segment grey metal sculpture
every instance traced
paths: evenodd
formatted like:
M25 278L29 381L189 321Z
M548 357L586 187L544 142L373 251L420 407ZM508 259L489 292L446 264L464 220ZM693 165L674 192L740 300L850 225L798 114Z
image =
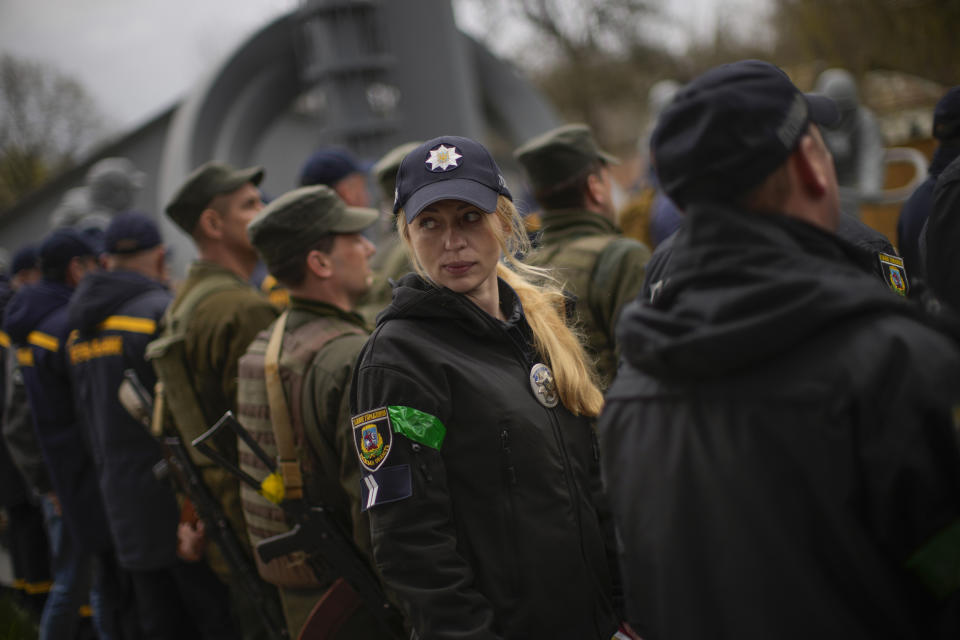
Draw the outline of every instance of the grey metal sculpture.
M478 138L497 151L497 140L487 139L494 131L507 158L516 144L559 123L552 109L526 80L456 28L450 0L312 0L257 32L187 97L174 116L164 148L158 187L158 213L190 170L211 159L242 166L262 163L268 170L262 188L269 197L294 187L300 165L317 146L332 144L344 146L363 158L374 159L402 141L452 134ZM180 275L194 254L191 242L162 216L165 235L175 247L173 272Z

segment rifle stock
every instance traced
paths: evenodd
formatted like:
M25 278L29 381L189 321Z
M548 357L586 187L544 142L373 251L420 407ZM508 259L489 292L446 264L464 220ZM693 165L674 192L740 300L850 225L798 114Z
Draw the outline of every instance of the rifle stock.
M290 531L263 540L257 544L256 552L264 563L292 553L303 552L307 557L307 562L318 578L322 579L324 571L317 559L322 558L360 599L389 638L401 638L403 626L400 615L386 597L377 578L352 541L329 511L323 505L309 505L303 498L276 502L283 510L291 527ZM267 466L271 473L275 472L277 463L269 457L236 419L231 412L227 412L213 427L192 442L197 449L208 456L211 448L206 442L224 428L232 429ZM261 483L214 453L213 459L259 493L263 494ZM342 585L338 590L340 596L335 600L340 603L346 592Z
M159 477L167 476L183 494L188 497L205 528L205 534L218 546L234 578L259 613L264 625L272 640L288 640L289 636L283 616L275 607L234 529L230 524L222 507L204 482L200 469L195 465L179 435L166 434L159 439L163 453L165 465L154 470ZM128 369L124 373L125 378L118 393L125 408L139 421L144 422L143 417L153 415L152 396L142 384L133 370ZM134 403L134 399L141 405L132 409L127 403Z

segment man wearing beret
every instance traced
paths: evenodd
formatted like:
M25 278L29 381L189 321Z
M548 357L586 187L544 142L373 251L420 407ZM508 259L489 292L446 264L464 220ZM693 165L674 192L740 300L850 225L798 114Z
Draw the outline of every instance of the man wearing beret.
M236 413L237 361L255 336L278 316L274 306L248 283L258 258L245 229L263 207L258 186L265 172L260 167L238 169L226 164L210 162L196 169L173 196L166 209L167 215L193 238L200 257L191 266L170 307L161 340L152 342L147 351L164 389L163 404L184 441L190 443L229 410ZM229 473L199 455L196 459L208 488L220 502L233 529L241 535L245 527L241 511L238 483ZM212 545L205 550L212 567L228 585L238 625L245 638L266 637L266 631L216 547ZM202 525L193 530L182 524L181 557L195 560L203 551ZM237 439L226 432L214 443L224 457L237 464ZM164 358L171 353L158 348L164 339L181 337L182 357ZM171 359L176 366L162 366Z
M49 549L43 521L43 515L38 498L51 491L49 478L39 448L22 379L8 335L0 331L0 401L3 435L0 444L0 466L0 503L7 514L9 548L13 563L14 585L19 593L18 602L38 620L50 586ZM30 244L21 247L13 254L8 271L9 280L0 280L0 320L11 297L24 286L40 279L38 245Z
M123 408L117 394L126 369L134 370L142 383L152 389L156 376L144 357L145 345L157 335L159 322L172 297L166 286L165 248L155 221L138 212L124 212L114 216L105 232L107 270L91 273L81 282L68 307L68 325L73 330L68 347L78 410L84 419L95 454L99 483L120 566L129 573L136 598L136 615L146 638L235 638L226 590L205 563L187 563L176 557L179 510L171 486L155 477L153 467L163 459L159 444L144 427ZM196 602L199 606L187 608L184 602Z
M42 277L36 284L22 288L8 303L3 326L16 351L41 452L47 467L53 491L42 498L51 549L51 565L54 581L41 619L40 634L43 638L71 638L79 623L78 608L89 601L93 609L93 621L101 637L116 637L113 614L118 602L110 597L112 542L105 515L92 455L74 404L73 391L68 371L67 341L68 337L67 305L77 286L85 275L96 269L99 249L91 244L89 238L74 228L61 228L50 233L41 243L39 254ZM103 562L92 590L90 582L94 555Z
M753 59L714 68L683 87L663 114L651 141L658 174L667 193L685 212L687 221L675 237L669 272L653 299L629 304L618 326L623 362L598 425L604 474L621 544L620 559L628 619L644 639L755 638L957 638L960 615L960 573L956 572L960 521L960 462L955 431L960 409L960 354L952 340L934 329L911 302L892 293L857 263L858 249L835 233L841 215L833 161L818 128L838 117L835 105L826 97L801 93L779 68Z
M369 523L360 510L360 467L356 460L349 417L348 395L354 362L370 331L356 309L359 300L367 293L373 279L369 261L376 249L361 233L377 221L377 210L349 207L327 186L297 188L272 201L249 226L250 237L273 276L291 292L290 308L271 327L260 333L240 360L238 395L239 419L272 458L298 460L303 482L284 473L284 485L289 498L301 492L307 501L325 506L339 521L343 531L350 532L367 560L370 556ZM261 569L261 575L284 587L280 590L291 637L297 637L315 606L339 576L332 571L316 577L300 563L301 573L272 575L287 558L280 558L271 569ZM244 486L241 493L251 542L289 530L279 508ZM336 637L351 638L383 638L369 613L359 610ZM241 464L254 478L263 479L269 472L259 459L241 449ZM318 615L338 619L347 612L324 610ZM276 379L265 373L272 365L278 367ZM283 440L291 441L291 450L283 451ZM271 384L278 393L271 397Z
M587 351L595 361L601 389L608 387L617 369L616 323L623 306L635 297L644 280L644 267L651 254L641 242L623 237L617 225L612 193L612 178L608 166L619 161L598 148L589 127L581 124L570 124L552 130L530 140L514 151L514 155L526 172L538 203L543 207L540 246L527 260L532 265L553 268L561 284L576 297L577 322L585 337Z

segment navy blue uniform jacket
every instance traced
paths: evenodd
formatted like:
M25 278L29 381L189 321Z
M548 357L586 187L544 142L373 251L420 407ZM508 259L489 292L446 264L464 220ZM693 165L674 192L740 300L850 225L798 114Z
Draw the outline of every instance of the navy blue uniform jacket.
M87 552L105 551L112 546L88 441L76 414L67 365L67 308L73 289L62 283L43 280L36 284L21 289L8 304L4 320L4 328L16 349L41 449L48 468L52 484L61 504L64 521L80 547Z
M134 369L142 383L152 390L156 375L143 356L146 344L156 336L158 323L171 299L171 294L162 284L134 272L113 271L91 273L81 283L68 308L68 324L73 332L68 348L71 374L75 385L78 409L88 430L109 525L114 538L119 562L124 568L138 570L160 569L175 564L176 536L179 514L172 488L156 479L151 469L162 459L160 444L120 404L117 394L125 369Z

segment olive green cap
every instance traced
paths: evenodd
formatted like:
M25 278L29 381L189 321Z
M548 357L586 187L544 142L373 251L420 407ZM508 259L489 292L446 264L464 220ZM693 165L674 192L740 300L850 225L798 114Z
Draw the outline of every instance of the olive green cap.
M373 224L377 219L379 214L375 209L348 207L332 189L323 185L313 185L289 191L271 202L252 220L247 229L251 242L260 254L269 269L281 264L291 256L308 249L330 234L358 233Z
M513 155L526 171L534 191L541 191L576 176L599 160L606 164L619 164L619 160L599 148L589 127L584 124L568 124L546 132L529 140L515 150Z
M371 170L381 191L383 202L387 203L392 207L395 198L396 180L398 169L404 157L423 142L410 142L398 146L390 150L375 163Z
M258 166L242 169L238 169L223 163L209 162L194 170L187 178L170 201L165 210L168 216L187 233L191 234L201 214L209 205L212 199L218 195L230 193L247 183L259 185L264 176L264 169Z

